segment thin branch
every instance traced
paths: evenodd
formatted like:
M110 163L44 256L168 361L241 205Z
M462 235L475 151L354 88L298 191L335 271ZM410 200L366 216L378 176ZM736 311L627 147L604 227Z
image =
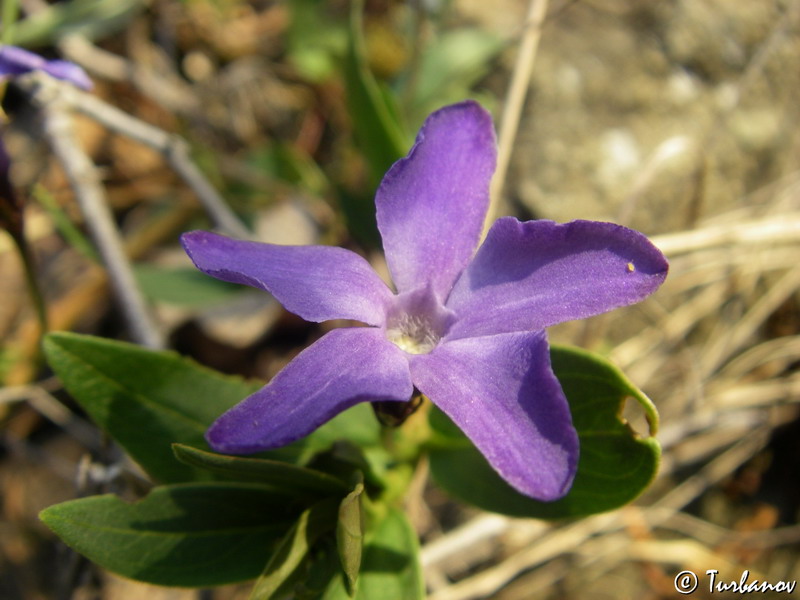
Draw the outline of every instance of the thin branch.
M188 116L196 114L200 104L196 95L192 93L191 87L174 74L160 73L135 61L107 51L95 45L83 33L71 32L57 39L56 43L63 56L69 60L78 63L92 75L106 80L129 83L148 97L160 104L171 112ZM23 0L23 9L28 16L34 16L50 9L48 2L44 0ZM3 0L4 5L11 2L13 0Z
M721 367L726 361L746 344L769 317L800 288L800 265L790 270L764 292L754 304L748 308L745 314L741 315L733 326L726 326L718 335L714 336L706 343L700 364L701 373L707 376Z
M64 100L70 107L103 125L110 130L130 138L162 154L170 165L193 191L216 227L221 232L239 238L251 238L252 234L227 204L192 161L189 155L188 144L179 136L172 134L138 119L104 102L96 97L73 88L62 89Z
M99 436L96 428L74 414L53 396L52 392L62 384L54 377L34 385L23 385L0 388L0 406L25 401L40 414L63 429L87 448L96 449Z
M525 98L527 93L548 4L547 0L531 0L526 19L526 28L520 46L510 83L499 131L497 167L490 188L490 206L484 226L484 235L498 215L505 180Z
M64 169L81 209L92 237L106 266L110 282L127 322L132 338L142 345L153 348L162 348L165 342L151 318L127 257L96 168L75 139L72 123L67 108L61 99L61 91L66 85L39 73L33 73L18 80L19 84L30 93L30 99L40 112L42 119L42 131L54 154Z
M758 220L711 225L705 228L651 237L654 244L670 258L700 250L723 246L734 246L738 247L761 244L796 243L800 240L800 214L792 213Z
M463 554L464 550L486 540L498 537L507 532L513 521L506 517L494 514L483 514L425 545L421 550L421 563L424 568L430 568L455 556Z
M70 34L58 40L58 46L66 58L83 66L90 74L111 81L129 82L138 90L171 112L189 117L196 114L200 108L197 96L193 94L190 86L175 76L159 73L136 62L97 47L81 34Z
M170 165L193 191L196 195L207 213L220 231L241 239L251 238L253 235L237 216L229 209L227 204L191 159L189 154L188 145L183 139L176 136L170 136L170 142L162 151Z

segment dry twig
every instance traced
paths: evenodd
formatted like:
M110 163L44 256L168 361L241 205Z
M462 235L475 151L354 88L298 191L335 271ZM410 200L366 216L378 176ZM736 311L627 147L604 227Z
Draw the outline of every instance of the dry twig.
M41 114L43 133L54 154L64 169L83 213L93 239L108 270L109 278L134 340L143 345L153 348L163 348L163 339L149 313L124 250L121 238L108 205L104 189L94 165L75 139L67 105L63 102L61 90L68 89L66 85L40 73L32 73L19 79L18 84L28 92L30 100Z

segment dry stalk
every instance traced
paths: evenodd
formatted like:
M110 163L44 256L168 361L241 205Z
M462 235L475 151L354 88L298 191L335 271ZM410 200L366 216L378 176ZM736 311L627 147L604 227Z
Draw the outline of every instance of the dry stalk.
M513 147L537 52L548 4L547 0L531 0L528 6L524 30L506 97L505 105L499 129L497 167L490 186L490 205L484 225L484 237L491 223L499 216L503 189Z
M150 314L136 281L130 264L124 251L122 239L116 226L96 167L82 149L75 137L68 107L62 100L61 90L69 87L42 74L34 73L19 79L20 86L26 87L32 101L42 115L42 131L55 156L67 175L92 237L107 268L109 279L127 323L132 338L142 345L153 348L163 348L164 341Z
M741 249L758 244L796 243L800 242L800 214L779 215L748 222L726 223L678 233L656 236L652 238L653 243L671 258L699 250L723 246L734 247Z

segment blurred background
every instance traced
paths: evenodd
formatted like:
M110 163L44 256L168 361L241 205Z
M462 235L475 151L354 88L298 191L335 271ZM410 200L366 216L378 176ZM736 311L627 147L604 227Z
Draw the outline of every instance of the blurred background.
M475 97L499 120L510 105L509 85L516 72L527 91L513 139L503 131L511 155L503 191L503 212L525 218L609 220L643 230L670 258L671 274L661 290L643 304L551 330L551 340L579 345L608 356L653 399L661 414L662 467L653 487L628 508L576 522L544 523L484 514L453 502L421 473L407 505L420 537L430 598L436 600L558 598L677 598L673 580L681 570L720 570L720 579L737 581L745 568L753 579L773 581L800 579L800 334L800 4L799 0L557 0L549 2L530 76L518 64L521 43L531 32L528 2L521 0L328 0L245 1L241 0L20 0L18 17L4 13L3 41L81 64L93 78L95 104L70 107L76 142L90 158L157 329L167 346L225 372L266 379L332 325L305 323L262 294L221 284L194 271L176 241L181 231L212 226L185 166L196 165L233 211L263 242L336 244L359 250L382 269L372 198L381 173L408 149L424 116L444 104ZM42 362L35 304L14 235L0 235L0 599L246 599L247 587L199 592L156 588L119 579L88 564L62 546L36 518L42 507L105 490L133 494L147 484L74 405ZM81 209L60 161L53 158L7 83L2 140L11 158L16 216L24 215L24 238L52 327L121 339L136 338L113 296L88 232L96 215ZM102 112L110 105L137 119L127 124ZM634 430L645 431L640 414L627 415Z

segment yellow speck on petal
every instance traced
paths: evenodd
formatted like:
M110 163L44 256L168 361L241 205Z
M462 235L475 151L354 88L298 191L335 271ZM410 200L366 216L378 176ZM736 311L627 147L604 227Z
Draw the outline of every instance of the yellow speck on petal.
M635 267L633 263L632 262L628 262L627 265L627 272L631 273L635 271Z

